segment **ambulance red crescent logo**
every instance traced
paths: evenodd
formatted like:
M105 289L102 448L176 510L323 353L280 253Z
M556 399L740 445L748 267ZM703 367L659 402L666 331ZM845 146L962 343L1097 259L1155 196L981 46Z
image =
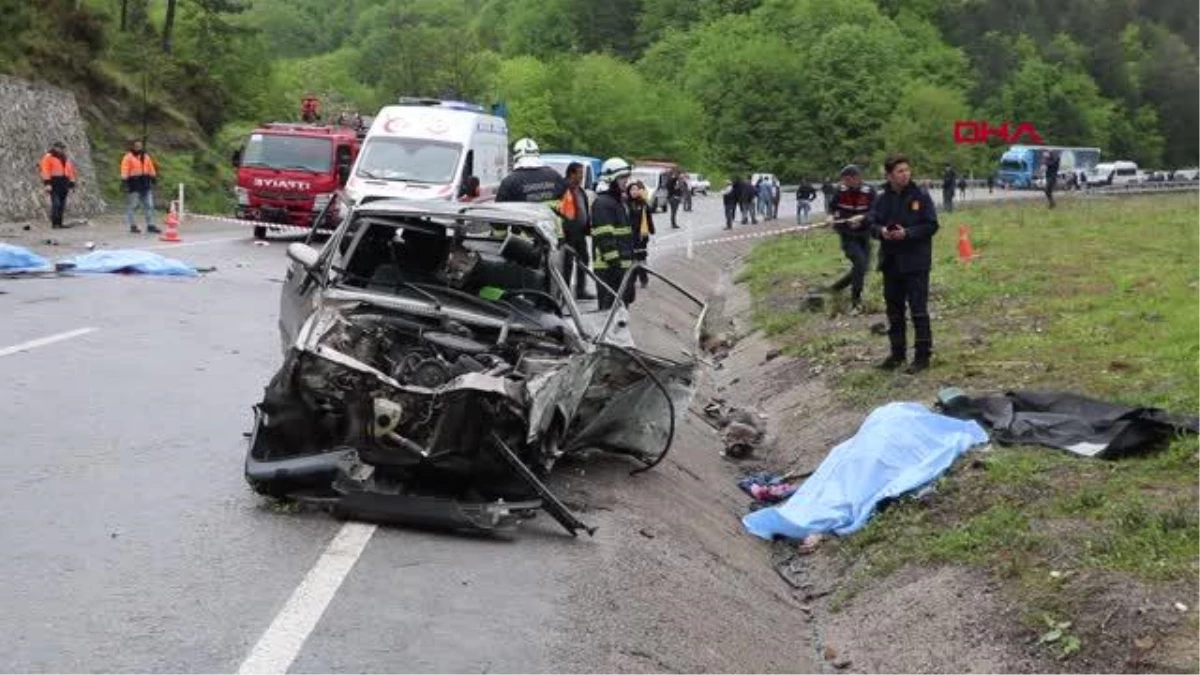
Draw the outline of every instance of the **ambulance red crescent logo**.
M396 117L394 118L389 118L384 125L384 131L388 133L395 133L397 129L401 129L407 126L407 121L402 117Z
M448 130L448 125L443 121L439 121L432 122L427 128L428 131L433 134L438 135L445 134Z

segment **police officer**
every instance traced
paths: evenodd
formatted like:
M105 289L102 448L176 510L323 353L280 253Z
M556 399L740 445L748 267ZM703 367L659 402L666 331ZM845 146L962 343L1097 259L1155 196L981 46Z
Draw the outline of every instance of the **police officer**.
M879 366L886 370L894 370L904 363L906 358L906 307L911 316L915 334L914 359L906 372L914 374L929 367L933 344L928 309L929 280L932 257L932 239L939 229L934 203L928 192L912 183L910 163L904 155L892 155L886 161L887 182L871 210L872 235L881 241L879 267L883 275L891 354Z
M630 164L620 157L613 157L603 162L597 196L592 209L593 268L598 276L613 292L601 287L597 289L599 309L604 310L610 308L615 300L613 293L618 290L625 274L632 267L634 255L634 239L629 212L624 196L632 171ZM633 303L635 296L635 284L630 281L623 298L626 304Z
M835 220L832 228L840 235L842 251L851 264L850 270L830 287L833 292L838 293L851 286L852 313L859 314L863 311L862 294L871 254L870 210L877 194L870 185L863 185L859 168L851 163L841 170L841 182L835 189L829 205L829 213Z
M531 138L522 138L513 145L514 166L512 171L504 178L499 187L495 198L495 202L516 202L545 203L557 212L559 204L567 190L567 181L554 169L545 165L540 158L540 149ZM492 233L492 237L503 238L507 233L506 228L495 228ZM560 219L558 234L561 240L563 233Z

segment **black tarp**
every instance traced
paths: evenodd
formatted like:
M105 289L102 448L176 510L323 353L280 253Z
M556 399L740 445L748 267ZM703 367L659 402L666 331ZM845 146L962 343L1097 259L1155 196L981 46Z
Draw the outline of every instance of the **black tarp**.
M1069 392L1041 391L1011 391L1003 394L972 396L959 393L941 397L940 406L944 414L961 419L973 419L988 429L994 442L1002 444L1035 444L1066 450L1082 456L1114 459L1159 447L1177 433L1198 433L1200 419L1173 415L1157 408L1128 406L1097 400Z

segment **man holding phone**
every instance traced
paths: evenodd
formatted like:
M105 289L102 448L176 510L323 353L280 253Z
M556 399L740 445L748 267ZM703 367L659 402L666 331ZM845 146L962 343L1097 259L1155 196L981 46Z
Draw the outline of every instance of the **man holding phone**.
M894 370L905 362L907 347L906 308L911 317L915 335L913 360L906 372L914 374L929 368L932 350L932 336L928 311L929 278L932 260L932 239L939 227L934 204L929 194L911 182L911 166L905 155L894 154L885 161L887 183L873 205L871 217L872 235L881 241L879 267L883 275L884 288L891 353L879 366L886 370Z

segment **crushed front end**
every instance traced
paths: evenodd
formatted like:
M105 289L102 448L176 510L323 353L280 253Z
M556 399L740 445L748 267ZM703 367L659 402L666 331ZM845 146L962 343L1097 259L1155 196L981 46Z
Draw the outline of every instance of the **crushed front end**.
M314 316L268 387L259 406L246 465L247 479L260 493L329 501L335 513L371 520L453 529L492 530L515 524L554 501L538 478L557 459L557 444L542 442L546 435L559 432L553 410L559 403L536 393L572 387L557 381L578 372L571 365L572 350L562 342L535 335L502 335L504 328L483 327L436 316L422 317L352 302L332 305ZM584 524L556 513L561 505L550 504L550 512L573 533Z

